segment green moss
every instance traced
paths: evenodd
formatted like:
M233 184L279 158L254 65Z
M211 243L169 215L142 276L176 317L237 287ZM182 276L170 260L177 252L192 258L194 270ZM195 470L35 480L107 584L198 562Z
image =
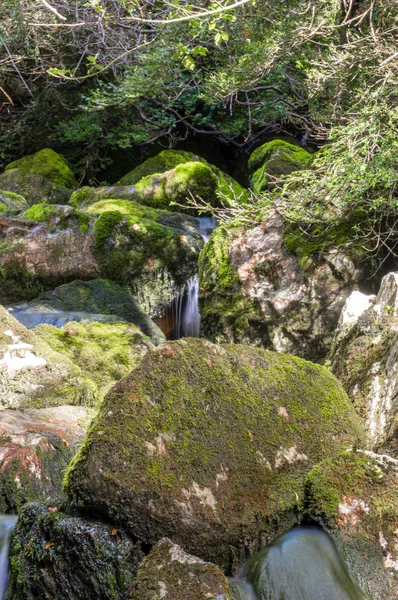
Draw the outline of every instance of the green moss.
M138 545L134 544L120 529L116 531L112 525L106 524L76 516L68 506L59 502L52 502L52 512L48 503L29 503L21 510L13 536L10 553L11 580L10 585L11 597L20 600L28 600L34 597L44 600L67 598L90 600L123 600L130 596L129 592L143 554Z
M0 201L1 205L0 212L10 215L18 214L24 210L28 207L28 205L24 197L12 192L0 190Z
M150 219L157 222L165 212L154 209L128 200L110 199L98 201L88 207L85 212L89 215L100 215L107 212L113 212L117 211L123 215L141 218Z
M69 200L70 205L76 208L85 207L96 201L96 196L95 191L93 188L86 186L74 191Z
M26 210L23 215L25 219L29 221L46 222L57 209L56 205L54 205L43 203L34 205L27 210Z
M212 234L210 239L201 252L199 259L199 273L201 324L203 332L214 341L233 341L237 339L242 339L241 335L247 328L248 320L257 319L257 307L255 302L252 298L243 296L239 280L237 270L231 263L229 257L229 250L232 239L239 234L240 229L235 227L218 227ZM230 337L226 340L225 331L230 331Z
M66 486L76 501L87 509L100 506L102 515L110 515L128 525L131 534L148 543L172 532L174 539L189 551L225 566L230 545L237 547L242 543L241 530L245 527L245 540L257 540L258 530L270 532L270 520L279 520L279 527L292 523L292 510L304 500L304 478L313 465L328 456L336 454L363 436L361 425L341 386L326 369L298 358L243 346L215 346L203 340L188 339L173 343L147 356L133 374L118 384L107 397L101 411L67 477ZM283 451L293 448L306 455L305 459L289 461L282 458ZM215 498L215 509L206 504L199 492L207 488ZM189 520L181 527L181 520L188 497L192 511ZM283 520L290 510L290 519Z
M35 333L41 340L46 342L53 350L65 356L80 368L86 378L94 381L99 391L100 397L103 397L113 384L133 370L139 363L150 344L149 339L134 325L127 323L78 323L70 322L61 329L48 325L41 325L35 328Z
M196 160L203 160L189 152L173 150L163 150L157 155L148 159L121 178L115 185L119 186L130 185L134 185L145 176L162 173L173 169L179 165Z
M27 173L17 168L11 168L0 175L0 189L10 191L19 194L24 197L29 205L35 204L41 202L60 204L67 204L70 196L70 191L64 187L54 183L42 175L35 173Z
M254 192L258 193L267 188L274 179L292 172L306 168L310 161L311 155L299 146L296 146L283 140L277 139L266 143L255 150L250 157L249 162L249 170L251 173L251 185Z
M308 227L306 232L303 232L299 225L294 223L285 226L284 233L284 245L288 251L297 256L301 267L305 270L308 260L315 254L324 252L330 248L337 248L345 245L350 244L352 251L363 253L363 243L355 245L355 238L356 224L352 221L337 221L334 223L325 223Z
M127 217L118 211L106 211L99 215L94 224L96 256L102 267L104 274L111 279L120 283L131 283L132 279L141 275L144 270L155 271L161 271L166 270L179 280L178 284L182 283L182 278L191 275L196 269L199 241L194 246L195 240L190 240L179 231L155 222L149 219L142 219L133 215Z
M64 158L59 154L50 149L46 148L32 155L26 156L7 165L6 171L16 168L25 173L34 173L42 175L54 183L67 188L77 188L78 184L72 172Z

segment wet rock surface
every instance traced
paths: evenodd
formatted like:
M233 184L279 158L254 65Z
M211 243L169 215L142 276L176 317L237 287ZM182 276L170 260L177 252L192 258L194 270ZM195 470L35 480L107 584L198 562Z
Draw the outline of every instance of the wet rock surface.
M363 590L374 600L390 600L398 596L398 588L396 575L398 568L398 494L397 485L398 461L385 455L380 455L368 451L346 452L338 457L328 459L315 466L307 477L307 508L312 518L320 521L335 538L343 552L344 557L353 571Z
M11 579L8 597L20 600L30 600L34 598L58 600L126 600L131 598L131 587L139 562L143 555L140 549L120 530L114 526L63 513L60 504L26 504L20 513L12 540L10 552L11 564Z

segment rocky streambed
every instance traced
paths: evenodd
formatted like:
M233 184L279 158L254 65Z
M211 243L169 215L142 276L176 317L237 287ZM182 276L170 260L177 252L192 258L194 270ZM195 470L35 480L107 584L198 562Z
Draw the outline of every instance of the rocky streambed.
M215 222L207 215L198 219L189 201L194 195L212 207L232 210L249 202L249 192L213 165L193 153L167 150L137 166L113 186L80 189L63 156L45 150L10 165L1 176L0 261L0 312L0 514L19 514L10 543L10 584L7 592L9 526L0 537L0 594L7 600L159 600L238 600L388 600L398 596L398 452L396 447L398 274L379 271L369 281L369 271L377 259L368 260L343 228L312 244L273 210L250 224ZM255 151L250 159L251 185L260 194L277 173L309 168L310 155L289 143L274 140Z

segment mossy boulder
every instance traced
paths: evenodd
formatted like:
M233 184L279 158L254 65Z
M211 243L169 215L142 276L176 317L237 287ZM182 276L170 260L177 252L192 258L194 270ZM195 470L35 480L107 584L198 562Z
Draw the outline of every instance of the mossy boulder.
M177 205L189 206L192 196L195 196L214 206L219 206L221 202L227 206L246 202L249 193L237 182L233 178L199 156L189 152L173 150L165 150L141 164L117 182L116 186L133 186L142 202L151 206L173 210L182 211Z
M140 565L133 588L132 600L155 600L168 597L173 600L200 600L204 599L213 600L239 600L240 596L234 594L227 579L221 570L215 565L188 554L179 546L168 539L162 538Z
M97 392L93 387L93 383L84 377L80 369L65 356L57 353L37 336L22 325L4 308L0 306L0 408L37 408L69 404L90 406L97 401Z
M141 330L155 345L166 340L161 331L143 310L128 290L111 281L103 279L95 279L88 281L81 281L77 280L43 293L28 305L31 310L81 311L86 313L117 316L122 321L133 324Z
M61 328L46 324L40 325L34 329L36 336L59 354L65 356L74 364L80 368L84 377L94 382L98 389L99 397L103 398L107 391L118 381L129 373L139 364L152 345L147 337L135 325L127 323L100 323L96 322L88 323L71 321Z
M30 600L35 597L44 600L124 600L131 597L129 592L143 552L121 531L109 525L62 512L63 507L58 504L47 504L29 503L21 511L13 536L10 551L11 580L7 598L11 600Z
M163 150L160 153L153 157L149 158L122 177L115 185L118 186L133 186L144 177L158 173L162 173L169 171L182 164L195 161L206 162L198 156L190 152L178 150Z
M100 268L94 254L94 240L90 225L90 216L66 206L49 205L43 203L30 207L24 214L24 218L2 218L0 225L0 300L3 304L30 300L36 297L45 289L51 289L63 283L77 279L93 279L100 276Z
M0 216L8 216L18 214L22 212L28 208L28 204L24 197L23 197L18 194L0 189Z
M275 139L262 145L251 154L249 161L250 180L253 191L258 193L266 189L279 178L283 175L287 175L295 171L301 170L307 167L311 158L311 154L299 146L280 139Z
M242 563L246 552L254 551L273 535L289 528L296 522L296 510L304 499L304 478L315 463L363 440L363 430L352 406L338 381L323 367L290 356L238 345L217 346L200 339L188 339L164 345L147 355L139 367L110 391L77 456L72 462L66 477L66 490L80 508L124 525L136 539L151 545L165 535L201 558L225 567Z
M75 453L85 434L85 430L93 411L82 407L68 406L61 406L47 409L4 410L0 412L0 513L17 513L26 502L39 500L44 501L51 497L54 501L64 499L62 488L63 473Z
M46 148L34 154L26 156L7 165L5 170L18 169L25 173L31 173L41 175L45 177L57 185L61 186L68 189L73 189L78 187L78 183L75 178L71 170L63 156L53 151L52 149Z
M170 275L176 288L182 285L192 275L196 272L199 253L203 243L200 235L187 235L181 230L162 225L153 220L125 214L119 210L107 210L97 216L94 222L93 230L95 241L95 255L104 276L120 284L143 287L146 279L158 279L160 274L166 273Z
M398 487L397 482L398 462L386 456L360 451L351 451L323 461L312 469L307 476L307 510L312 519L317 520L329 530L337 540L363 589L374 600L389 600L398 596L398 585L396 575L398 564Z
M72 190L66 188L51 181L42 174L26 172L18 168L11 168L0 174L0 189L12 192L23 196L29 205L42 202L58 204L67 204L69 200Z

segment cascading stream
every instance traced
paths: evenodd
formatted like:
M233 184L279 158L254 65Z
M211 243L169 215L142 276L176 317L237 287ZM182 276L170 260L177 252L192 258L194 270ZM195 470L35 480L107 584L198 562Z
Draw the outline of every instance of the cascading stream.
M12 531L17 520L17 517L13 515L2 515L0 518L0 600L2 599L8 587L9 579L9 565L8 556L10 539Z
M182 337L199 337L200 329L199 294L199 280L197 274L188 280L177 297L173 301L169 310L163 317L156 321L169 339L178 339ZM207 243L213 230L217 227L217 220L213 217L201 217L197 219L198 223L198 231L205 243Z
M333 540L326 532L316 527L298 527L277 538L263 550L254 555L249 561L246 567L246 579L236 583L241 600L366 600L366 597L351 577L346 565L341 557Z

